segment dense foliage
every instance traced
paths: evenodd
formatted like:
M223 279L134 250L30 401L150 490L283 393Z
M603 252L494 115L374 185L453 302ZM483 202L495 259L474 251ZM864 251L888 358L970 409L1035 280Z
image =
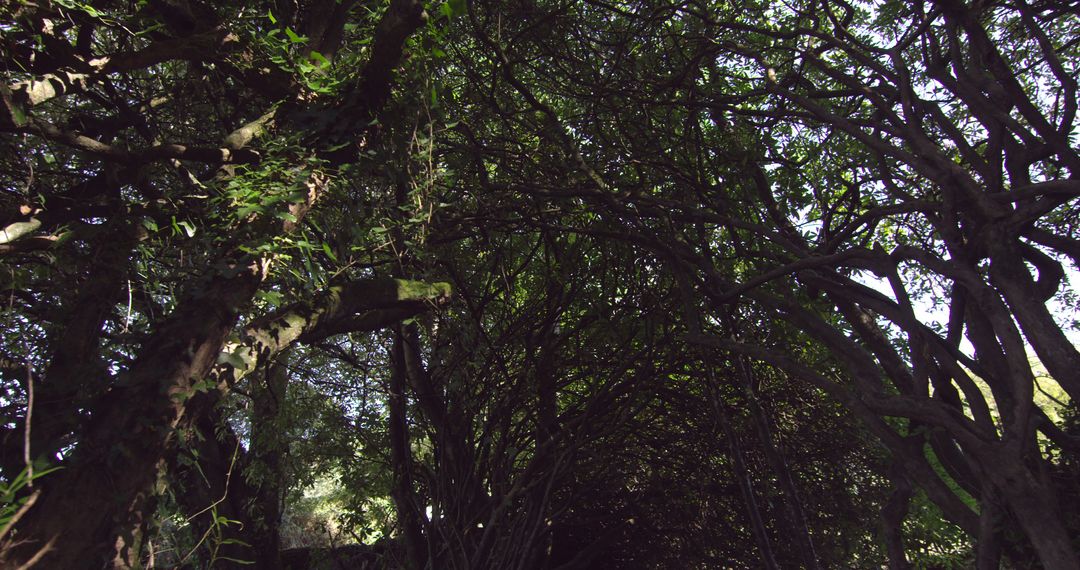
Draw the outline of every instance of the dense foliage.
M1080 443L1074 278L1080 266L1080 155L1076 127L1080 16L1065 4L1017 0L853 3L837 0L708 2L267 0L258 2L25 0L0 7L4 80L0 84L0 374L0 565L5 567L378 568L1080 568Z

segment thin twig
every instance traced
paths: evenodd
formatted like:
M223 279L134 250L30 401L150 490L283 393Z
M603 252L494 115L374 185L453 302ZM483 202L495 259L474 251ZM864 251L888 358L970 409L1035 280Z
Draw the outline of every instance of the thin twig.
M28 361L26 364L27 376L27 389L28 395L24 434L24 460L27 467L27 486L32 488L34 479L33 466L31 458L31 431L32 413L34 402L33 375L31 365Z
M17 570L27 570L31 568L39 562L43 556L53 549L53 545L58 537L54 536L36 553L25 563L23 565L19 566Z
M128 332L131 319L132 307L132 288L131 281L129 278L127 282L128 286L128 299L127 310L123 330L124 334Z
M225 488L221 497L205 508L193 514L186 520L190 523L198 516L205 512L215 509L217 505L223 502L227 497L229 492L229 488L236 460L238 456L240 445L238 441L231 460L229 469L226 474ZM177 563L181 564L194 554L199 547L205 542L213 528L217 523L216 517L211 525L192 549Z
M10 530L29 510L35 503L41 492L40 488L31 494L24 503L4 526L3 528L0 528L0 538L4 538Z

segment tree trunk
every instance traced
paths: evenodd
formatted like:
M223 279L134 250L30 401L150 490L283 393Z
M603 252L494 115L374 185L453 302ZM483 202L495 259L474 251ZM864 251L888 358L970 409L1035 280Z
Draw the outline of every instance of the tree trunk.
M979 535L977 539L976 566L977 570L999 570L1002 556L1001 538L1000 534L1003 526L1003 516L996 492L990 484L984 484L980 495L980 506Z
M269 367L264 376L265 381L260 384L257 377L253 383L254 408L252 422L252 459L260 464L267 475L256 489L254 500L258 513L257 527L249 530L257 568L276 570L281 567L279 534L285 481L283 458L288 446L287 435L283 429L283 405L288 387L287 353L282 353Z
M427 558L419 506L416 502L412 477L412 460L408 429L407 413L406 380L407 373L404 340L398 331L394 336L392 354L390 386L388 402L389 412L389 428L391 459L393 474L392 497L396 506L398 523L404 540L408 567L412 570L422 570L426 565Z
M764 453L779 481L782 493L788 531L792 535L797 546L798 554L805 568L812 570L819 568L817 556L802 507L800 498L790 469L782 453L778 448L773 437L769 422L756 396L751 368L747 358L741 356L736 358L736 364L752 420L763 446Z
M455 544L447 545L458 564L467 564L469 550L475 542L476 524L486 518L488 506L487 494L475 472L475 451L468 439L468 421L458 413L451 413L450 400L455 394L437 383L424 365L420 347L420 339L415 325L400 326L400 333L406 378L415 394L418 406L430 422L435 440L436 477L432 491L433 509L439 508L438 518L431 521L431 533L444 532L456 537ZM436 563L447 564L438 559Z
M68 316L63 324L60 335L53 342L54 354L41 382L36 388L35 409L35 421L31 427L30 455L51 462L80 422L79 408L86 407L107 383L107 373L100 354L100 340L104 324L122 297L132 248L135 242L127 228L107 228L94 242L94 255L91 268L73 296L62 308Z
M894 485L894 490L881 512L884 535L884 539L888 556L889 570L909 570L911 566L906 557L903 539L903 522L907 515L910 499L914 493L911 484L904 475L902 467L894 462L890 468L890 476Z
M989 477L1001 493L1003 499L1013 513L1032 544L1043 566L1048 570L1080 570L1080 564L1071 537L1065 527L1052 490L1037 481L1023 465L1010 457L998 457L996 468L989 473Z
M130 370L109 393L66 468L49 479L41 499L19 524L12 539L4 545L3 564L18 566L32 560L42 547L50 550L39 563L49 568L130 568L139 566L146 527L155 510L158 479L176 440L174 429L184 414L196 382L204 377L217 362L225 337L235 324L237 307L251 299L260 279L255 267L237 267L233 276L219 277L197 289L151 337Z
M194 530L196 540L206 533L203 549L204 562L216 568L228 569L244 566L244 562L258 561L259 551L253 547L256 542L250 537L258 531L257 520L252 518L247 506L255 500L256 491L247 481L243 473L249 461L237 437L216 409L217 399L210 394L200 394L188 405L188 414L193 417L188 427L181 429L181 437L188 437L188 442L183 446L191 450L187 453L174 454L169 463L170 477L175 483L177 502ZM217 520L219 516L230 522L222 524ZM247 544L226 541L240 540Z

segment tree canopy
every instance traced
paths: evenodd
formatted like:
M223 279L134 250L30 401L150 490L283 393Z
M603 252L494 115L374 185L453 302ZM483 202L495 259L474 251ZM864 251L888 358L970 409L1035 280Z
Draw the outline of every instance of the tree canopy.
M0 84L0 377L0 566L15 568L651 568L1080 568L1080 360L1073 284L1080 266L1080 151L1077 126L1080 13L1064 3L1032 1L689 0L685 2L332 0L217 2L198 0L22 0L0 8L4 80Z

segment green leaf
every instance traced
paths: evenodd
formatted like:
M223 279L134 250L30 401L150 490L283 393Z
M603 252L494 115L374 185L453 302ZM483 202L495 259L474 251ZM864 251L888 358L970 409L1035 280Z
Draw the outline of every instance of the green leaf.
M452 19L467 14L467 7L466 0L450 0L439 6L439 13L448 19Z
M337 258L332 251L327 243L324 242L322 245L322 248L324 252L332 261L337 262Z
M247 363L239 354L235 353L229 353L225 355L222 363L227 364L235 369L244 370L248 368Z
M189 238L195 236L196 230L195 226L186 220L177 222L177 224Z
M288 38L291 43L303 43L307 41L307 38L299 35L290 28L285 28L285 32Z
M277 20L273 14L272 11L268 10L267 15L269 20L271 24L275 24L276 25L278 21Z
M275 291L259 291L256 296L261 300L275 307L281 305L284 299L284 295L282 293Z
M312 51L309 55L309 57L319 63L319 67L328 67L330 64L330 62L324 55L317 51Z

